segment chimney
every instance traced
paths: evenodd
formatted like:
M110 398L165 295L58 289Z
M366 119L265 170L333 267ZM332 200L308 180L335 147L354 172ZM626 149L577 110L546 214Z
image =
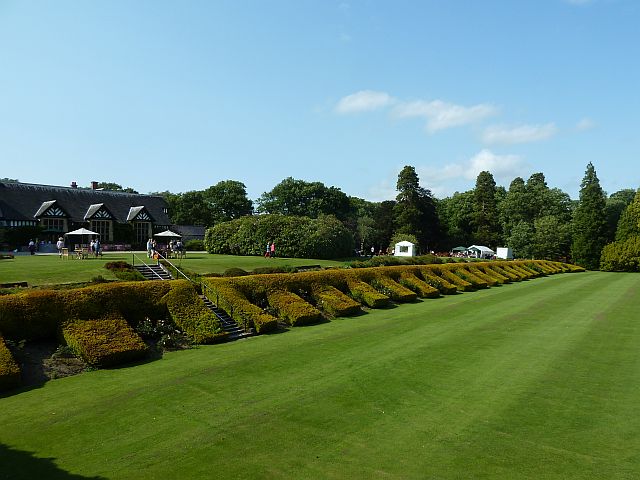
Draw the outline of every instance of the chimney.
M91 188L94 190L98 189L98 182L96 181L92 181L91 184Z
M77 189L75 188L77 188L77 184L76 181L72 181L71 184L71 188Z

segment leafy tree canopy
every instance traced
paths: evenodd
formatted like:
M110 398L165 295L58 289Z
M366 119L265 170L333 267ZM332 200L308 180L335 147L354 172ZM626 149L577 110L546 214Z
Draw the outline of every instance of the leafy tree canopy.
M122 185L112 182L98 182L97 187L99 189L113 191L118 191L137 194L139 192L130 187L123 188Z
M264 213L303 216L316 218L323 214L331 214L344 221L348 216L350 209L349 197L338 188L334 187L326 187L322 182L308 182L288 177L278 184L269 192L265 192L258 200L257 212Z

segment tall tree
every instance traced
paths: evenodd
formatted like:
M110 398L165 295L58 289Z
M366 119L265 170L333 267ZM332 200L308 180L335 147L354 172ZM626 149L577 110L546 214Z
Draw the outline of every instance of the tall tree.
M437 202L438 214L445 237L446 245L444 246L447 250L457 246L467 246L473 244L473 225L472 225L474 213L474 194L473 189L462 193L456 192L450 197L445 198Z
M601 251L606 242L607 233L606 212L606 198L602 189L593 164L590 162L587 166L585 175L582 181L578 204L574 212L572 226L573 238L571 252L575 263L589 269L598 269Z
M398 175L396 204L394 208L396 233L412 234L416 236L421 247L426 250L434 248L440 236L438 219L435 202L430 190L420 187L419 179L414 167L410 166L405 166Z
M204 200L208 202L211 209L213 222L216 223L232 220L243 216L252 214L253 210L253 203L247 196L245 185L241 182L233 180L226 180L219 182L203 191Z
M524 180L520 177L516 177L511 183L505 198L501 203L499 211L500 219L505 237L509 237L513 228L521 222L529 222L529 213L531 209L529 203L529 197Z
M474 193L474 216L473 220L474 230L474 239L480 244L495 247L500 239L500 232L498 218L496 195L496 183L491 173L487 171L481 171L477 178Z

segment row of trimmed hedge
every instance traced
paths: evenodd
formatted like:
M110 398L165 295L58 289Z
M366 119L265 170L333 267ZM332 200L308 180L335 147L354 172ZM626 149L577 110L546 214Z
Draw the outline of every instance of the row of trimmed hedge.
M33 290L10 295L0 296L0 337L30 341L53 339L64 342L89 364L100 367L111 366L140 359L147 353L147 346L134 330L135 326L146 318L171 318L174 323L197 343L212 343L227 338L216 316L209 311L192 284L186 281L164 282L129 282L100 284L78 289L62 290ZM0 339L0 390L15 386L15 377L19 377L19 371L4 342Z
M283 275L279 274L258 275L230 278L204 278L207 294L237 322L246 327L254 326L259 334L277 328L277 319L269 313L270 309L291 326L317 322L322 318L320 309L333 316L347 316L359 313L361 304L371 308L384 308L391 302L410 302L419 297L430 298L459 291L469 291L560 272L582 271L581 267L546 261L513 261L509 262L486 262L415 265L352 269L339 269Z

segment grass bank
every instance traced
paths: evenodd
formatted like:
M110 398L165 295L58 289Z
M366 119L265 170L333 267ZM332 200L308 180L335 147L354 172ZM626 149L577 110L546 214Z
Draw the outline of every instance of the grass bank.
M585 273L554 276L411 304L289 332L166 355L163 360L129 368L91 372L47 383L41 388L0 398L0 463L11 478L256 478L299 478L444 479L477 478L613 479L636 478L640 469L640 418L635 414L640 400L640 324L636 319L640 300L640 274Z

